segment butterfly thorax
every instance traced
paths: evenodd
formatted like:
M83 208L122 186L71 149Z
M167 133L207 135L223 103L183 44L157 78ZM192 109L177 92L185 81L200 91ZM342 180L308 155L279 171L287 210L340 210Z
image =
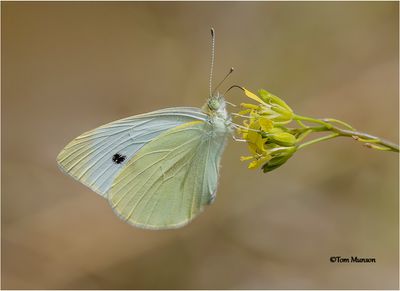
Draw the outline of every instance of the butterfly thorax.
M208 122L212 129L209 133L213 140L218 141L220 136L223 140L232 132L231 121L230 115L228 113L226 107L226 101L222 95L216 94L208 99L206 104L202 107L202 111L208 115Z

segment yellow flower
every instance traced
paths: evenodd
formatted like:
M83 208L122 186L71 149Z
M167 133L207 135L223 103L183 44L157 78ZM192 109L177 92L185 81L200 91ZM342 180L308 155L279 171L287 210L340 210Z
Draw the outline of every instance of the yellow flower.
M288 160L295 150L296 137L289 132L282 124L290 123L293 117L293 113L289 106L276 96L264 90L259 91L259 96L258 96L244 88L242 88L247 97L257 102L258 104L241 103L243 110L239 112L239 116L247 118L243 122L243 127L237 131L247 142L249 151L252 156L241 156L240 161L251 161L248 166L249 169L255 169L263 166L263 171L269 171L280 166Z

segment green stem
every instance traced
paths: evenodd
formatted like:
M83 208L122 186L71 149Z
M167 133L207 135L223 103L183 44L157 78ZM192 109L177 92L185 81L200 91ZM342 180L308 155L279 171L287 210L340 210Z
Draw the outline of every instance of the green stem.
M326 122L322 120L309 117L302 116L298 115L294 115L293 118L294 120L307 121L313 123L317 123L323 125L328 129L332 128L332 126L331 124Z
M340 135L336 133L333 133L333 134L319 138L309 141L299 145L297 148L300 149L310 145L313 144L323 141L331 139L336 137Z
M335 119L331 118L324 118L323 121L334 123L337 123L342 125L346 127L351 130L355 130L352 126L347 123L340 120Z
M303 128L307 128L307 127L303 122L302 124L301 120L297 119L294 120Z

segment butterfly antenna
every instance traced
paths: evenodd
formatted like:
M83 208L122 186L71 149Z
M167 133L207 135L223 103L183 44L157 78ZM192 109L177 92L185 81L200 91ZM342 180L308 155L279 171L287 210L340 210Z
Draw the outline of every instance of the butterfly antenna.
M209 89L210 97L212 97L212 85L213 69L214 65L215 51L215 32L213 28L211 28L212 45L211 50L211 66L210 70L209 85Z
M213 96L214 94L217 90L230 75L234 72L234 68L232 67L230 70L222 80L216 87L212 93Z
M223 95L227 94L231 89L236 88L237 88L243 91L244 90L243 87L236 85L234 85L232 86L225 91Z

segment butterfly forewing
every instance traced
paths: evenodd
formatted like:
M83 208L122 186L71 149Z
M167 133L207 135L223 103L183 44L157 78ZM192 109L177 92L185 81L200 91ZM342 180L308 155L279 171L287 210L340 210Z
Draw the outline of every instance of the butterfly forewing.
M197 120L204 120L208 117L198 109L189 107L182 107L165 109L131 117L116 121L87 132L74 139L61 151L57 158L58 164L63 171L101 195L105 196L116 176L142 147L167 130L186 123Z

